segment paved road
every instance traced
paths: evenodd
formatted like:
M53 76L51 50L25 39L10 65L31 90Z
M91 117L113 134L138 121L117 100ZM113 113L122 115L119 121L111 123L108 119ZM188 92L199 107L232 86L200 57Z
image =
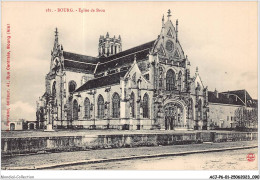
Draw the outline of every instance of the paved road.
M151 155L163 153L174 153L195 150L203 150L221 148L228 148L242 146L250 146L257 145L257 141L242 141L238 142L213 143L182 145L165 146L151 147L127 148L113 149L91 150L87 151L67 152L56 153L44 154L31 155L8 157L3 157L1 162L2 166L2 169L9 167L39 166L49 164L65 163L86 160L105 159L125 157L134 156L147 155Z
M110 170L258 170L258 165L257 160L249 162L246 157L248 153L254 153L258 158L257 148L249 149L235 150L220 152L203 153L199 154L193 154L181 156L165 157L161 157L145 159L138 159L122 161L107 162L94 164L88 164L69 166L53 168L53 170Z

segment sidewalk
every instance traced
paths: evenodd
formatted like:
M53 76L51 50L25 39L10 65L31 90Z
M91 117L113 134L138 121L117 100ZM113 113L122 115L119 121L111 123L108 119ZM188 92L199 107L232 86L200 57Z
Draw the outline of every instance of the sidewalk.
M22 169L25 167L29 169L42 168L59 164L67 164L85 162L90 162L88 163L100 161L103 159L117 159L129 157L146 156L155 156L165 154L170 154L181 153L191 151L201 151L217 149L222 148L231 148L240 147L257 146L257 141L240 141L238 142L212 143L197 144L185 145L164 146L154 147L150 147L128 148L110 149L96 150L83 151L71 152L53 153L49 154L41 154L18 156L10 157L6 157L2 158L2 169Z

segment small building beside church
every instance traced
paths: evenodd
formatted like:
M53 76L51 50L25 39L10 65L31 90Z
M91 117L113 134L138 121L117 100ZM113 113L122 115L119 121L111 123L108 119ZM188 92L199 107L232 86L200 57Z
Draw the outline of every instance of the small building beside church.
M254 99L252 99L248 92L245 90L228 91L224 92L218 92L216 89L214 92L210 91L208 93L209 111L209 115L208 120L210 125L210 129L221 128L219 129L232 128L236 128L237 125L238 127L238 121L236 118L239 116L243 115L241 111L244 108L249 114L257 112L257 107L258 101ZM246 117L244 118L248 120L245 125L247 127L253 128L257 128L257 123L254 122L253 119L249 119L252 117ZM250 125L249 122L251 121L253 121ZM257 115L257 113L253 115Z
M22 119L13 119L8 122L2 120L1 123L1 130L4 131L13 131L26 130L26 124L27 124L26 120Z

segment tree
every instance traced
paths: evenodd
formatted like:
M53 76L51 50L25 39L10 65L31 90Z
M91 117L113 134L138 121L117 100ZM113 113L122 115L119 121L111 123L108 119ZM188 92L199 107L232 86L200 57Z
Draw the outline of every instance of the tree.
M240 107L242 108L238 108L235 112L235 117L236 127L240 129L250 128L255 127L256 129L257 125L258 119L257 113L257 108L248 109L245 107Z

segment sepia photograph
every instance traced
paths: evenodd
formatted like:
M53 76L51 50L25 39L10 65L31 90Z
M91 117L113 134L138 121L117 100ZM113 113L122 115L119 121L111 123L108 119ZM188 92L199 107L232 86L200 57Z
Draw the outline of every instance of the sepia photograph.
M120 178L135 178L130 173L138 172L148 174L165 174L164 178L180 178L193 179L191 172L197 173L199 177L206 179L259 179L258 152L258 1L204 1L128 2L56 1L14 2L2 1L1 44L1 179L80 178L109 178L107 172L115 171L113 178L121 170L132 170ZM99 176L90 175L91 172L101 172ZM52 175L43 175L50 171Z

